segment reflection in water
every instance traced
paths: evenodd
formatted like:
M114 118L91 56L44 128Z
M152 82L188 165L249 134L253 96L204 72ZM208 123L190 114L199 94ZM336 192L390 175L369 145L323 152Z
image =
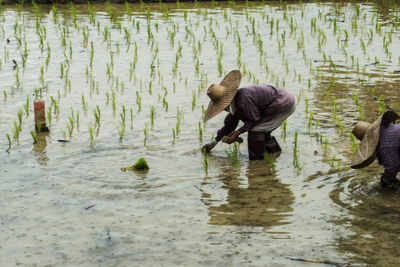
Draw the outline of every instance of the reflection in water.
M375 171L368 171L358 177L354 177L350 175L340 183L338 183L336 190L331 193L331 199L340 206L347 209L349 215L335 222L339 225L344 226L352 233L346 235L342 234L338 235L337 243L338 249L344 253L350 256L351 261L358 263L363 263L376 266L398 266L400 263L400 239L399 241L400 228L399 224L400 218L400 192L386 191L380 188L379 181L375 176L379 176L379 173Z
M37 160L40 165L47 165L48 161L49 163L49 158L48 158L45 150L47 146L47 143L46 138L48 135L48 133L44 132L39 132L41 133L37 133L36 138L37 136L37 141L34 145L33 151L34 149L35 155Z
M269 228L280 225L287 224L287 219L293 210L291 206L294 202L294 197L287 185L281 183L274 174L271 174L264 161L250 162L246 173L248 185L244 186L239 176L239 173L234 171L230 166L222 166L219 180L223 183L222 188L227 191L226 203L215 205L215 196L204 188L214 187L217 181L213 179L205 182L202 185L203 191L202 200L209 208L210 219L209 223L215 225L259 226Z

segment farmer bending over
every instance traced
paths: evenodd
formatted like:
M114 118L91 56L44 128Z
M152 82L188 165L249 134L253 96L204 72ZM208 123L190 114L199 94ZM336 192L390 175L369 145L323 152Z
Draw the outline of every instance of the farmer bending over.
M219 85L213 83L208 89L207 94L211 100L206 112L204 119L204 123L225 109L229 113L224 120L224 125L217 133L215 140L204 145L203 148L208 152L220 141L230 144L236 141L240 134L248 131L248 148L250 160L263 160L265 151L272 153L280 152L281 149L275 138L271 136L271 132L280 126L295 110L295 100L293 96L285 90L266 85L258 85L243 87L238 89L241 79L241 73L237 70L233 70L225 77ZM236 130L239 120L243 121L244 125Z
M352 132L361 142L359 146L356 154L351 164L351 167L356 169L365 167L372 163L377 158L379 163L384 166L384 172L381 176L381 187L388 187L395 186L400 181L395 178L400 169L400 124L391 124L399 118L399 115L392 111L387 111L374 122L372 124L361 121L357 123Z

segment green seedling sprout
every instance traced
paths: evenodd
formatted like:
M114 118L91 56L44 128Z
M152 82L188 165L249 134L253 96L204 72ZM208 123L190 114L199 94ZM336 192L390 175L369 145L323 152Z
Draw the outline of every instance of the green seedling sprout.
M272 171L274 172L276 171L276 167L273 156L271 155L267 152L265 152L264 156L267 164L270 166Z
M66 140L67 139L67 135L65 130L64 129L60 129L61 134L64 140Z
M209 169L208 157L207 152L204 150L206 149L202 150L203 162L203 168L206 174L207 177L208 174L208 167Z
M7 152L9 152L11 148L12 142L9 134L7 132L6 136L8 141L8 147L6 151Z
M155 107L153 106L150 107L150 112L151 126L153 129L154 123L155 111Z
M147 171L149 170L149 166L146 160L142 157L133 165L128 167L124 167L120 169L125 172L126 171L134 170L139 171Z
M116 109L116 96L114 92L112 92L112 103L113 113L115 113Z
M90 141L90 145L93 149L94 145L94 129L92 125L90 124L89 123L88 128Z
M34 131L30 131L31 137L32 135L33 143L36 144L37 143L37 139L36 132Z
M106 99L106 105L108 105L110 97L108 92L106 92L106 97L107 101Z
M146 121L145 126L144 130L143 128L144 136L144 146L148 145L147 144L148 136L149 129L148 131L148 124Z
M74 120L70 117L69 116L69 120L67 124L68 134L69 132L69 137L71 138L74 128Z
M234 142L233 145L229 146L230 147L226 150L225 151L228 157L231 161L231 162L238 170L239 166L239 144L238 142Z
M94 114L95 119L95 123L98 129L100 126L100 120L101 116L100 107L97 105L93 112Z
M17 114L18 119L19 123L19 127L21 130L22 123L22 119L23 111L20 109Z
M282 124L282 135L285 139L286 138L287 126L287 120L285 120Z
M296 168L301 169L301 168L298 158L298 133L296 130L295 135L293 151L294 159L293 163Z
M76 123L77 129L79 132L79 128L80 114L78 110L76 117Z
M88 107L87 104L87 100L86 102L85 97L83 93L82 94L82 98L81 96L82 100L82 106L84 111L86 112Z
M122 106L123 110L120 114L121 122L120 120L119 127L117 129L119 134L120 140L120 142L123 138L125 132L126 118L126 110L124 105Z
M30 102L29 95L27 95L27 99L25 105L24 103L24 108L26 115L27 118L29 115L29 108Z
M58 16L56 7L55 3L53 3L52 8L53 19L55 24L57 24L57 20Z
M48 110L47 111L47 116L48 124L51 125L52 121L52 106L49 106Z
M383 100L383 99L382 95L380 98L379 96L379 103L378 101L379 107L379 113L382 114L385 112L385 104Z
M130 108L130 115L131 129L133 129L133 110L134 109Z
M175 128L172 128L172 132L173 138L172 143L174 144L176 139L176 135Z
M13 137L14 139L18 141L19 140L20 130L20 129L16 121L14 121Z
M192 110L193 112L196 105L196 92L194 89L192 92Z
M204 142L203 141L203 131L202 126L200 120L198 124L199 139L200 143Z

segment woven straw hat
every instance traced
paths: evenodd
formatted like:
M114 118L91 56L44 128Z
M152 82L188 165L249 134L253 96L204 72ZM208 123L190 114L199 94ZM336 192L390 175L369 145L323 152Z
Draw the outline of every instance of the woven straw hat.
M210 119L222 111L230 104L234 97L237 91L241 81L241 74L239 70L233 70L226 75L219 85L213 84L208 88L207 93L208 96L211 100L209 104L204 118L204 123Z
M376 121L372 123L360 122L357 123L352 132L361 142L351 164L351 168L355 168L356 169L365 167L371 164L375 160L376 156L376 148L379 142L380 132L380 126L382 125L386 126L399 118L398 114L392 111L386 111L383 115L379 117Z

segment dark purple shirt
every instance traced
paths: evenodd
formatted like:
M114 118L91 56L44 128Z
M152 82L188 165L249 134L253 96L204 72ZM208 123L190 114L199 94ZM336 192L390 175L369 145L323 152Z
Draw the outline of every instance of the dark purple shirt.
M256 125L267 121L273 118L277 115L290 109L295 105L295 98L290 93L285 90L267 85L262 85L260 86L256 85L254 86L249 86L238 89L238 90L233 100L235 108L235 115L228 114L224 121L224 126L217 132L216 141L220 141L224 136L228 135L235 130L240 119L245 124L239 129L240 133L246 132Z
M390 124L387 126L380 126L380 134L379 143L377 149L377 155L379 163L382 164L386 171L388 172L397 174L400 170L400 124Z

